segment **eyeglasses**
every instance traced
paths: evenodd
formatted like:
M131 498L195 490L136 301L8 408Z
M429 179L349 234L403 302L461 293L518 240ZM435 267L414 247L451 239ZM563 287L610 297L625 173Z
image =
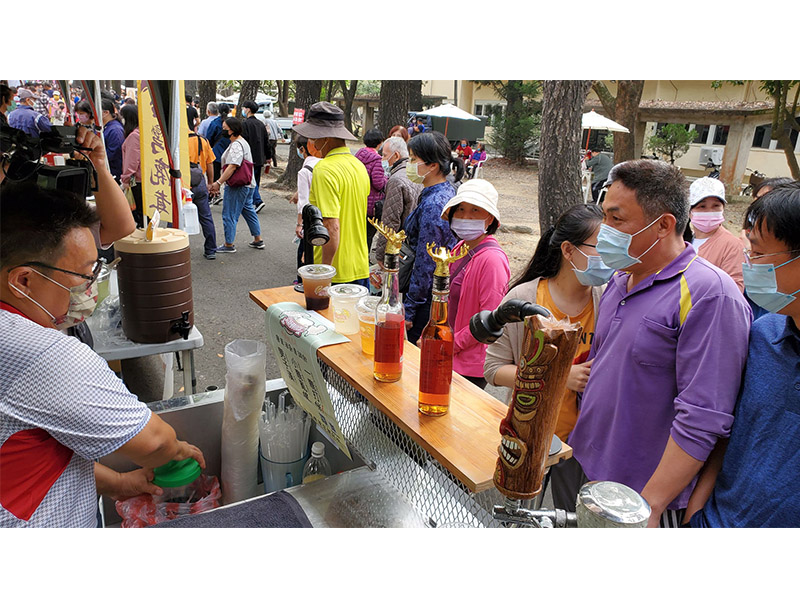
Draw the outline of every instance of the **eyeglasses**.
M751 250L743 249L745 261L748 266L752 266L752 260L759 260L768 257L784 254L794 254L800 252L800 249L796 250L790 250L779 252L764 254L753 254Z
M99 260L94 264L91 276L59 268L39 262L28 262L18 266L33 266L57 271L69 274L87 280L86 289L89 290L99 276L105 261Z
M579 246L583 246L587 247L596 248L596 245L584 243L577 245Z

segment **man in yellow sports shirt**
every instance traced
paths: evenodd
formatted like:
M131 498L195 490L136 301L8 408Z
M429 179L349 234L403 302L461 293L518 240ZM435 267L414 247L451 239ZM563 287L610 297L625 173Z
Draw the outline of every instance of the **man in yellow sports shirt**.
M327 102L318 102L311 106L307 114L306 121L293 127L299 134L309 139L308 146L309 153L324 159L315 165L309 199L310 203L319 208L330 237L329 243L315 248L314 263L334 265L337 272L332 283L353 283L368 287L369 268L366 235L367 198L370 190L370 179L365 167L347 148L345 140L357 140L344 126L344 114L341 109Z

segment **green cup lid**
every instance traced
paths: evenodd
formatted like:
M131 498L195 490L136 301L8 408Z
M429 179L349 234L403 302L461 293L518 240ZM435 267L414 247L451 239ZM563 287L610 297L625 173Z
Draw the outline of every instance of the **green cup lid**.
M152 483L160 487L165 488L179 487L191 483L199 477L202 470L196 460L192 458L188 458L181 461L171 461L159 467L154 469L155 476Z

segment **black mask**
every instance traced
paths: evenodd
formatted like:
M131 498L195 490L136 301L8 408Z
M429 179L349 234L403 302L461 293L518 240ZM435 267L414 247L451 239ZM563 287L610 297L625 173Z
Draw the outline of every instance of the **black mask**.
M222 134L225 138L230 138L231 136L231 132L229 131L223 131Z

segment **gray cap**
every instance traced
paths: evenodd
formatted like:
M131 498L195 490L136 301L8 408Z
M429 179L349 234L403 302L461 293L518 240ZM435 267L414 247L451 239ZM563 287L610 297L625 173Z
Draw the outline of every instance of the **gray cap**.
M344 113L340 108L330 103L324 101L313 104L307 112L305 122L293 126L293 130L308 139L333 138L355 141L357 138L344 127Z

